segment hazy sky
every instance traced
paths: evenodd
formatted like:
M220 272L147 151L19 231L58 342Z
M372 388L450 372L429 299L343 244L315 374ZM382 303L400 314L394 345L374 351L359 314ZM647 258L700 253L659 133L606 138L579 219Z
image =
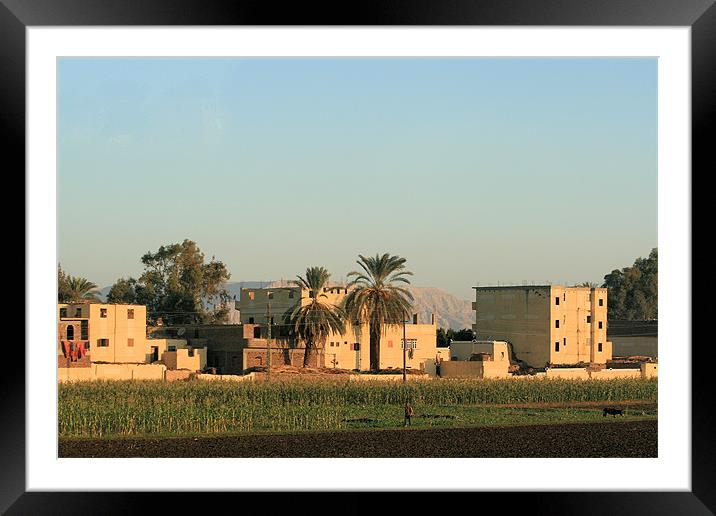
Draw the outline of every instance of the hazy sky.
M292 278L313 264L326 266L337 281L356 268L358 254L392 253L407 257L415 285L440 287L464 299L471 299L474 284L601 281L611 269L625 267L657 245L657 59L61 59L59 63L58 120L58 260L69 274L83 276L103 287L123 277L141 275L140 255L187 237L228 266L233 281Z

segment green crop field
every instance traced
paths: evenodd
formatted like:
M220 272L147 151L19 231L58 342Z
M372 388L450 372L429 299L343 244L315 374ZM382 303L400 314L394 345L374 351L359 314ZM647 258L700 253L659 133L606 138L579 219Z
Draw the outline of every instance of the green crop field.
M656 419L657 381L632 379L602 380L536 380L452 380L412 381L405 385L401 383L328 381L277 381L269 383L127 381L123 382L82 382L59 385L58 414L60 437L178 436L382 428L393 428L403 424L403 405L408 399L415 409L413 427L537 424L613 420L602 416L602 406L617 402L627 406L626 419Z

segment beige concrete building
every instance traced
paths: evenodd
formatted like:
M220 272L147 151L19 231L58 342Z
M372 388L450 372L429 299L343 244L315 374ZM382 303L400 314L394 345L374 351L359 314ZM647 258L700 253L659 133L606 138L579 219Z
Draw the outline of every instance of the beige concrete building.
M90 303L81 304L58 304L58 355L71 363L88 359L92 362L128 363L147 363L146 328L146 307L142 305L133 305ZM79 360L72 360L75 356Z
M298 366L298 357L303 358L302 343L292 343L288 338L289 332L288 316L297 304L306 305L311 301L308 290L296 286L256 289L246 288L241 290L239 304L241 321L252 336L243 355L244 368L266 364L267 321L272 320L272 348L277 349L278 357L272 351L272 364L281 363L281 359ZM370 366L369 329L367 324L357 327L348 324L344 334L331 334L322 349L315 353L314 365L344 369L368 370ZM436 328L434 316L429 324L419 322L417 315L413 315L411 321L405 327L408 346L406 357L406 368L433 371L437 353L436 342ZM381 338L380 369L403 369L403 330L402 326L387 327ZM341 307L349 290L344 285L324 288L325 302Z
M573 287L544 285L540 286L507 286L475 287L476 298L472 308L476 311L476 323L472 326L478 340L496 340L508 342L515 358L537 368L552 364L572 364L587 363L604 364L612 358L612 344L607 339L607 288Z
M202 370L206 365L206 349L198 349L189 345L185 339L152 339L147 337L146 314L146 305L90 303L58 304L58 334L57 351L59 368L80 368L99 363L120 364L147 364L166 360L167 368L174 369L187 368L193 370ZM110 370L102 367L98 371Z

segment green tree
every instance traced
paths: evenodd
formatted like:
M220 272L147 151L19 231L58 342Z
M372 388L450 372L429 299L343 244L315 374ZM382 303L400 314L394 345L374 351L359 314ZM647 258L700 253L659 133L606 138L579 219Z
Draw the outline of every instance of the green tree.
M118 303L133 304L137 303L137 295L135 291L136 280L130 277L129 279L121 278L111 286L107 296L107 303Z
M70 302L71 294L69 286L69 278L67 274L63 271L60 264L58 264L58 302L65 303Z
M162 246L154 253L149 252L141 257L145 270L134 285L136 303L147 305L148 319L155 321L160 317L167 324L184 324L224 322L227 312L224 305L229 301L229 295L224 285L230 276L224 264L213 257L208 263L195 242L186 239L182 243ZM220 301L220 308L212 311L207 307L216 301Z
M66 300L63 302L73 303L99 301L97 285L82 277L75 277L67 275L66 280Z
M452 340L457 341L472 341L475 337L473 330L468 328L465 328L453 333Z
M647 258L637 258L632 266L614 270L604 277L604 282L602 286L608 288L608 318L614 320L644 320L657 319L658 313L658 250L654 247Z
M345 313L343 309L325 301L326 295L323 291L328 282L330 275L324 267L311 267L306 270L305 277L297 276L293 283L308 291L308 304L303 304L304 298L299 299L296 306L289 315L289 321L293 335L305 343L303 367L308 366L311 353L316 349L323 347L327 339L331 333L345 333Z
M348 285L353 288L346 297L345 308L351 322L358 324L368 323L369 327L370 343L370 368L377 371L380 366L380 345L381 335L391 326L402 325L411 310L413 297L409 291L395 283L411 283L405 276L414 274L404 268L406 259L386 253L381 256L367 257L360 255L357 262L363 271L351 271L347 277L355 277Z

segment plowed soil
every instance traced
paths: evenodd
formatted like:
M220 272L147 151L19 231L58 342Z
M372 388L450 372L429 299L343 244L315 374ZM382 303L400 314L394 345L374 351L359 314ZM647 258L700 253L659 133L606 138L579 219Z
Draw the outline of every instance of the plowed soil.
M213 437L174 438L76 439L61 439L59 443L59 457L250 457L254 458L273 457L295 458L300 457L348 457L357 458L380 457L388 458L405 457L580 457L657 457L657 420L620 422L607 420L599 423L431 429L368 430L331 432L311 432L291 434L269 434Z

